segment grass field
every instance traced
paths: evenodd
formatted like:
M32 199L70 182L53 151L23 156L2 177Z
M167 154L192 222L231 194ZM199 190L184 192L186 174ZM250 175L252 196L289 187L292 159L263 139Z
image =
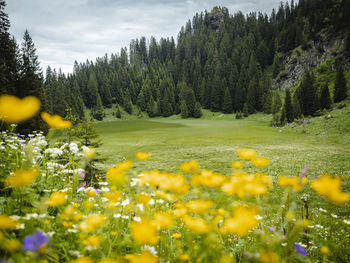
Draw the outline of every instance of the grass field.
M212 121L207 115L205 119L193 119L187 120L172 118L147 119L135 120L117 120L98 123L96 127L101 136L103 144L99 150L103 157L107 157L106 167L126 159L135 159L134 152L141 151L153 153L150 161L143 164L136 164L136 170L140 171L144 169L158 168L167 171L176 172L181 162L196 159L204 169L210 169L227 174L231 172L231 162L237 159L235 150L241 148L254 148L262 155L271 159L271 163L265 171L271 175L283 174L288 175L298 174L305 165L309 167L309 176L316 176L326 172L341 175L350 175L350 150L349 143L350 134L349 130L337 129L337 125L344 127L344 122L348 121L349 111L347 107L343 113L339 110L332 112L335 117L330 120L314 119L310 124L294 127L278 128L269 126L269 118L264 115L253 115L243 120L236 120L230 115L224 115L214 116Z

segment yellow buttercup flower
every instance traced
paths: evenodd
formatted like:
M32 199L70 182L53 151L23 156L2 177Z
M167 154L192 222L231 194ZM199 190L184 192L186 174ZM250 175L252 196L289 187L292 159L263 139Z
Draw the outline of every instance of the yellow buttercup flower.
M129 178L127 174L126 173L132 166L132 161L129 160L119 163L115 166L110 167L107 171L106 175L106 179L116 186L120 186L124 185L128 182Z
M239 161L236 161L232 162L232 167L237 170L242 168L243 167L243 163Z
M200 186L213 187L219 187L227 180L226 176L216 173L215 173L212 171L206 170L202 170L200 174L193 175L191 179L191 181L192 185L196 187Z
M132 263L157 263L158 261L158 257L153 255L148 251L147 250L143 250L141 253L141 255L129 254L125 255L125 259Z
M260 255L261 262L266 263L278 263L280 262L278 258L278 255L277 254L273 252L262 251L261 250Z
M148 160L151 156L151 153L140 152L136 152L135 155L137 158L138 159L142 161Z
M1 120L7 123L19 123L34 117L40 108L40 101L36 97L30 96L21 99L11 95L2 95L0 98L0 120Z
M203 233L207 233L211 230L211 226L205 220L201 218L197 218L186 215L182 218L184 224L185 224L188 229L196 233L203 234Z
M80 257L82 258L78 258L76 259L71 261L71 263L93 263L93 261L88 257Z
M297 191L301 190L301 186L299 177L298 176L288 177L283 176L279 176L278 179L278 185L283 186L290 186L294 189L293 190Z
M328 247L327 246L323 246L320 248L320 252L323 254L328 254L330 251Z
M87 239L82 241L83 244L91 248L93 248L99 246L101 241L101 236L89 236Z
M157 212L154 217L153 222L154 225L159 229L171 228L174 224L174 220L173 215L167 212Z
M21 242L16 239L11 239L7 241L5 245L5 249L10 252L12 253L18 251L21 247Z
M149 220L145 218L144 218L139 222L133 221L130 226L131 232L131 234L134 240L141 244L145 244L154 245L156 244L158 240L157 231L157 227Z
M259 157L261 158L256 158L251 160L251 162L252 162L254 166L261 168L267 166L270 162L270 160L268 158L264 157Z
M15 229L17 225L17 222L9 216L7 215L0 215L0 229Z
M138 203L140 203L146 205L150 202L151 198L151 196L143 194L139 194L136 198Z
M80 224L79 228L83 231L90 232L91 232L102 225L103 225L107 218L105 215L99 214L94 214L89 216Z
M239 149L235 151L237 152L237 153L241 159L246 160L251 160L256 158L257 154L257 152L255 150L251 149Z
M115 203L120 199L121 193L120 191L116 191L112 192L108 192L103 195L110 200L110 201Z
M190 256L187 254L183 254L179 256L179 259L185 261L186 261L190 260Z
M101 259L103 260L99 261L99 263L121 263L123 262L117 259Z
M50 115L50 114L46 112L42 112L41 115L42 119L52 128L61 129L66 129L72 127L72 123L73 122L64 120L61 116L57 115Z
M182 237L182 234L180 233L176 233L172 234L172 237L176 239L178 239Z
M223 234L235 234L239 236L243 236L247 234L249 230L253 229L254 228L258 225L257 214L258 216L258 208L256 207L252 207L238 206L234 208L233 216L226 219L220 231Z
M199 170L200 166L198 162L194 160L190 160L192 161L182 163L180 167L181 170L185 172L194 173L195 173Z
M6 179L4 181L5 186L10 187L21 187L30 185L35 181L39 174L39 167L33 167L28 170L22 169L16 170L15 172L11 173L9 177Z
M334 178L327 174L323 174L319 179L316 179L312 180L310 184L313 189L319 194L326 197L326 198L335 203L340 205L350 201L350 194L342 192L341 191L340 186L341 188L341 178L338 177Z
M191 211L195 213L203 213L207 211L207 210L213 206L213 202L209 200L190 200L186 205L187 208Z
M49 200L47 200L47 203L48 205L53 207L62 205L66 200L67 199L67 195L66 192L55 192L51 194Z

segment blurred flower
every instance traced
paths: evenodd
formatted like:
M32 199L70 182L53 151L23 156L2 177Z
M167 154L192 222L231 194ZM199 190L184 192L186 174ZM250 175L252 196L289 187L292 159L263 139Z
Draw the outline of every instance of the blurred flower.
M308 252L298 243L294 243L294 250L299 254L303 256L308 256Z
M155 226L159 229L171 228L174 224L174 220L173 215L167 212L157 212L154 216L154 217L153 221L152 221Z
M16 229L16 228L18 224L16 221L17 220L12 219L10 216L6 215L0 215L0 229Z
M350 201L350 194L341 192L341 178L337 177L338 178L333 178L329 175L327 174L323 174L319 179L315 179L311 181L311 187L319 194L324 196L333 202L340 205Z
M145 218L144 218L139 222L133 221L130 226L131 234L134 240L141 244L145 244L154 245L156 244L158 240L157 231L157 227L149 220Z
M12 253L18 251L20 249L21 245L20 241L19 241L16 239L11 239L7 241L5 245L6 250Z
M91 160L95 158L96 156L96 150L92 147L88 147L84 146L82 147L84 156L87 160Z
M249 230L253 229L254 228L258 225L257 214L258 216L259 211L257 207L252 207L239 206L235 207L233 212L233 216L228 218L224 221L223 227L219 229L222 234L235 234L239 236L243 236L247 234L248 234Z
M179 259L185 261L186 261L190 260L190 256L187 254L183 254L179 256Z
M45 112L42 112L41 115L42 119L52 128L61 129L66 129L72 127L72 123L73 122L64 120L61 116L57 115L52 115L52 117L49 113Z
M7 123L19 123L31 118L34 117L40 108L40 101L36 97L30 96L21 99L11 95L2 95L0 98L0 120L1 120Z
M100 245L101 240L101 236L89 236L87 239L82 241L83 244L91 248L95 248Z
M194 173L195 173L199 170L200 166L198 162L194 160L190 160L192 161L182 163L180 167L181 170L185 172Z
M219 263L235 263L236 261L233 255L225 255L221 257L219 261Z
M242 168L243 167L243 163L239 161L236 161L232 162L232 167L237 170Z
M125 173L131 168L132 164L132 161L125 161L121 163L119 163L115 166L110 167L107 171L106 175L106 179L116 186L121 186L127 184L127 183L129 179L128 175Z
M101 263L121 263L123 262L117 259L110 259L106 258L108 259L103 259L100 261L98 262Z
M102 225L106 221L107 217L105 215L99 214L94 214L89 216L80 224L79 228L83 231L90 232L91 232Z
M266 263L278 263L280 262L278 258L278 255L276 253L272 252L264 251L260 251L260 256L261 262Z
M49 235L48 237L45 233L38 231L36 231L31 235L26 236L23 240L23 244L22 249L28 251L33 251L44 252L49 241Z
M178 233L173 233L172 236L173 238L178 239L182 237L182 234L177 232Z
M256 158L251 160L251 162L252 162L254 166L259 167L263 167L267 166L270 162L270 160L268 158L264 157L259 157L261 158Z
M320 252L323 254L328 254L330 251L328 247L327 246L323 246L320 248Z
M207 210L213 206L213 202L210 200L190 200L190 201L186 203L186 207L191 211L195 213L203 213L207 211Z
M287 177L285 176L279 176L278 179L278 185L283 186L290 186L294 189L293 190L297 191L301 190L301 186L299 182L300 181L298 176Z
M53 207L62 205L66 200L67 199L67 195L66 192L55 192L51 194L49 200L47 200L47 203L48 205Z
M251 149L240 149L236 150L237 153L241 159L246 160L251 160L255 158L256 158L257 154L257 152L255 150Z
M130 261L128 262L135 263L157 263L158 261L158 257L154 255L152 255L149 251L145 250L144 249L141 253L141 255L129 254L125 255L125 258Z
M37 167L33 167L28 170L20 169L10 174L10 176L6 179L4 181L5 186L10 187L21 187L30 185L35 181L39 174L39 167L35 166Z
M76 259L71 261L71 263L93 263L93 261L88 257L80 257L82 258L78 258Z
M151 199L151 196L150 196L143 194L139 194L136 198L138 203L140 203L146 205L148 204Z
M203 219L201 218L197 218L186 215L182 218L184 224L185 224L188 229L196 233L203 234L203 233L207 233L211 230L211 226Z
M148 160L151 156L151 153L140 152L136 152L135 155L137 158L138 159L142 161Z

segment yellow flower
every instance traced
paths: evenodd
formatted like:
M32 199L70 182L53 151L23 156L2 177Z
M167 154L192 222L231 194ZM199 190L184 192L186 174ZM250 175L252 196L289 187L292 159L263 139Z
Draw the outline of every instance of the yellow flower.
M93 263L93 261L88 257L82 257L75 260L72 260L71 263Z
M320 252L323 254L328 254L330 250L329 249L327 246L323 246L320 248Z
M234 256L232 255L225 255L221 257L219 261L219 263L234 263L236 262Z
M125 255L125 258L130 261L128 262L135 263L157 263L158 261L158 257L153 255L148 251L147 250L143 250L140 255L129 254Z
M239 161L236 161L232 162L232 167L237 170L242 168L243 167L243 163Z
M96 150L92 147L86 147L83 151L84 156L87 160L91 160L95 158L96 156Z
M120 260L116 259L102 259L102 260L98 262L100 263L122 263Z
M138 159L142 161L148 160L151 156L151 153L140 152L136 152L135 155L137 158Z
M139 194L136 198L138 203L140 203L146 205L150 202L151 198L152 197L144 194Z
M64 120L61 116L57 115L52 115L52 117L49 113L45 112L43 112L41 113L41 117L51 128L62 129L66 129L72 127L72 123L73 122Z
M191 181L192 185L196 187L198 186L215 187L220 187L226 180L227 179L226 176L206 170L202 170L200 174L198 175L193 175L191 179Z
M157 212L154 217L153 222L154 225L159 229L171 228L174 224L174 220L173 215L167 212Z
M311 187L319 194L324 196L333 202L340 205L350 201L350 194L341 192L341 178L337 177L338 178L333 178L329 175L327 174L323 174L319 179L315 179L311 181Z
M103 225L107 218L105 215L99 214L95 214L88 216L79 226L82 231L91 232L102 225Z
M178 233L173 233L172 236L173 238L178 239L182 237L182 234L177 232Z
M290 186L294 189L293 190L297 191L301 190L301 186L299 182L300 182L299 178L298 176L288 177L283 176L279 176L278 179L278 185L283 186Z
M67 222L65 221L62 223L63 227L68 228L72 227L73 226L73 222Z
M120 199L121 193L120 191L116 191L112 192L108 192L103 195L110 200L110 201L115 203Z
M254 228L258 225L258 219L257 221L256 217L258 214L258 208L254 207L237 206L234 210L233 215L233 216L226 219L220 231L223 234L235 234L239 236L243 236L247 234L249 230L253 229Z
M67 195L66 192L55 192L51 194L49 200L47 200L47 203L48 205L53 207L62 205L66 200L67 199Z
M17 222L13 219L7 215L0 215L0 229L15 229L17 225Z
M254 166L258 167L262 168L260 167L264 167L268 165L270 161L268 158L264 157L259 157L261 158L256 158L251 160L251 162L252 162Z
M8 250L8 251L13 253L14 252L18 251L20 249L21 245L20 241L19 241L16 239L11 239L7 241L5 245L6 250Z
M132 166L132 161L125 161L121 163L119 163L115 166L110 167L107 171L106 175L106 179L110 181L111 181L112 184L116 186L121 186L127 184L129 178L126 173Z
M186 261L190 260L190 256L187 254L183 254L179 256L179 259L185 261Z
M266 263L278 263L280 262L278 258L278 255L276 253L272 252L261 251L260 254L260 256L261 262Z
M208 209L212 207L213 203L212 201L208 200L190 200L186 205L186 207L190 210L195 213L203 213L207 211Z
M94 189L90 189L87 194L88 194L89 197L93 197L96 196L96 191Z
M82 241L83 244L91 248L93 248L99 246L101 241L101 236L89 236L87 239Z
M131 232L131 234L134 240L141 244L145 244L154 245L156 244L158 240L157 231L157 227L149 220L145 218L144 218L139 222L133 221L130 226Z
M0 98L0 120L1 120L7 123L19 123L31 118L34 117L40 108L40 101L36 98L32 96L29 96L22 99L16 97L11 95L2 95Z
M204 233L208 233L211 229L211 227L204 219L200 218L196 218L186 215L182 218L184 224L185 224L188 229L196 233L202 234Z
M39 167L33 167L28 170L20 169L10 174L8 178L4 180L5 186L10 187L21 187L30 185L35 181L39 174Z
M200 166L198 162L194 160L190 160L192 161L182 163L180 167L181 170L185 172L194 173L195 173L199 170Z
M251 149L240 149L236 150L237 153L241 159L246 160L251 160L256 158L257 154L255 150Z

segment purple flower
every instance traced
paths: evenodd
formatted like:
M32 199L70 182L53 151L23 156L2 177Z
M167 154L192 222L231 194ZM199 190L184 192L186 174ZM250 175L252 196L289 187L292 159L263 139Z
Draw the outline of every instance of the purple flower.
M16 134L18 138L19 137L22 135L19 133Z
M23 240L23 244L22 249L24 250L35 251L39 251L41 247L49 242L49 238L45 233L38 231L36 231L31 235L26 236Z
M83 171L80 175L81 178L84 179L86 175L85 171L84 173Z
M308 256L308 252L299 244L298 243L294 243L294 250L299 254L303 256Z
M269 233L270 232L274 232L275 230L276 229L272 226L268 228Z

